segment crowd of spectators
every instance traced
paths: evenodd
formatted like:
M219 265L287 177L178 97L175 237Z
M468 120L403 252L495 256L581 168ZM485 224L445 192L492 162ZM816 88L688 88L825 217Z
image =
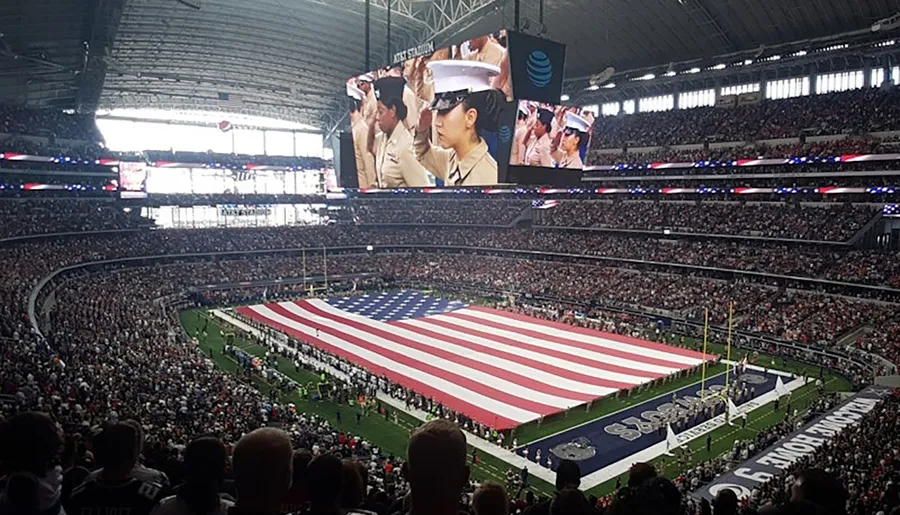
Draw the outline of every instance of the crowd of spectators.
M754 508L770 502L776 505L794 505L792 513L812 513L815 506L830 505L848 515L889 514L900 504L900 492L898 470L900 451L897 446L897 436L900 432L900 395L895 392L863 418L859 424L846 429L825 443L812 454L800 457L776 477L751 492L749 506Z
M634 165L658 163L682 163L719 162L729 163L734 161L762 159L815 158L840 156L850 154L874 154L894 151L893 144L887 143L882 147L880 139L868 137L864 138L844 138L818 142L769 145L765 144L691 149L682 149L666 147L647 152L625 152L613 153L593 151L588 154L588 165Z
M122 229L130 229L151 225L147 219L141 217L139 209L124 208L113 202L99 202L91 200L66 200L44 200L37 202L22 200L7 200L0 203L0 239L23 236L64 232L77 232Z
M392 223L457 225L488 225L505 226L510 224L532 205L530 200L485 199L481 200L447 199L445 200L411 200L400 202L393 200L367 200L351 205L353 219L362 224L385 224Z
M66 139L86 141L102 141L95 123L93 113L86 114L66 113L61 110L45 109L38 109L6 104L0 104L0 133L49 137L53 139Z
M855 204L799 204L765 203L671 202L639 201L634 202L586 201L562 201L556 208L544 211L537 223L544 226L653 230L669 229L675 232L756 236L789 239L827 241L845 241L855 234L880 210L874 206Z
M593 148L613 148L680 145L702 143L709 140L731 142L800 137L801 130L810 135L860 134L898 129L897 116L900 112L900 95L895 88L887 90L869 88L849 91L779 100L764 100L757 104L748 104L730 108L705 107L597 118L594 124L591 143Z
M670 178L654 176L637 176L633 178L605 177L596 177L591 180L592 187L601 188L627 189L630 193L616 194L616 197L633 200L644 200L664 197L667 201L676 200L696 201L698 195L696 190L700 190L704 201L731 201L735 198L732 190L739 188L772 188L771 192L764 193L757 190L752 197L754 201L780 202L789 199L802 202L810 200L817 201L822 198L819 188L864 188L860 193L841 193L840 202L889 203L900 201L900 176L892 174L836 177L825 175L812 174L805 176L780 178L776 176L761 177L742 175L717 175L694 178L687 174L689 178ZM866 188L887 188L877 192L868 192ZM671 193L674 189L678 189L686 193Z

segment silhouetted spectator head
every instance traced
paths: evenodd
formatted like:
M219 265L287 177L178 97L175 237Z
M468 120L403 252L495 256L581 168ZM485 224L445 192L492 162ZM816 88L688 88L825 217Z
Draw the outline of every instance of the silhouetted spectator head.
M103 469L103 476L108 479L115 479L127 477L137 462L139 453L137 432L133 426L124 422L120 422L107 427L96 438L95 445L98 461Z
M558 466L556 474L556 482L555 484L557 491L561 491L567 488L573 488L577 489L580 485L581 473L579 466L575 462L568 460L561 460Z
M435 511L441 509L447 510L449 506L456 507L462 491L468 482L470 471L466 461L466 439L460 428L448 420L436 419L417 429L410 438L408 449L408 462L407 477L410 484L412 497L412 510Z
M351 510L360 507L364 500L366 486L359 470L358 462L354 460L343 460L342 465L342 486L340 508L347 510Z
M733 490L726 488L719 491L713 503L714 511L714 515L736 515L738 508L738 501L736 493Z
M220 505L219 491L224 481L227 458L227 454L224 444L218 438L210 436L204 436L195 439L188 444L184 452L184 484L177 488L177 497L184 502L192 514L206 514L215 513Z
M43 476L63 450L63 438L57 423L45 413L37 412L22 412L0 423L0 459L6 472L29 472L39 476Z
M472 505L475 515L508 515L509 511L509 500L506 492L502 485L491 481L487 481L474 491Z
M307 475L309 463L312 461L312 455L307 449L300 449L294 452L293 459L293 479L292 484L282 503L281 510L282 513L293 513L302 511L308 498L307 493L308 479Z
M122 422L134 428L136 433L138 454L139 454L143 451L144 439L144 432L142 427L140 423L133 419L129 419Z
M332 454L325 454L316 457L311 461L307 469L307 491L312 513L319 514L338 513L340 509L340 500L342 491L344 470L341 460Z
M630 468L627 486L634 487L640 486L643 482L657 477L657 473L654 467L648 463L636 463Z
M204 436L195 439L188 444L184 452L184 478L186 483L201 484L207 484L217 488L223 483L227 461L227 453L223 442L214 436Z
M813 468L799 472L795 477L795 481L792 487L791 501L806 501L819 507L831 514L837 515L845 513L846 509L847 492L837 477L821 469Z
M233 454L233 469L237 494L237 506L242 510L250 510L258 513L277 512L281 502L291 485L292 479L292 465L293 453L290 439L285 432L274 428L259 428L243 436L235 446Z

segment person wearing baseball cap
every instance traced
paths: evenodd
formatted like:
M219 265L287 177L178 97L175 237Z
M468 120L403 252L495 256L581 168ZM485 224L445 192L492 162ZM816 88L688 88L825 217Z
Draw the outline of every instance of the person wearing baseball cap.
M491 155L483 135L485 131L496 132L499 112L505 100L501 92L491 89L491 79L500 73L498 66L480 62L451 60L430 62L427 66L433 73L435 97L429 109L421 113L415 139L416 154L420 162L436 177L442 180L448 186L494 185L498 183L498 169L496 160ZM436 134L430 134L433 121Z
M351 130L359 188L375 188L377 185L374 156L369 151L367 147L367 140L369 128L363 115L362 104L365 94L362 90L348 82L347 87L347 94L350 98L351 106L350 112Z
M553 146L553 157L557 164L557 168L578 169L583 169L583 160L581 156L586 152L589 140L590 123L583 117L570 111L565 113L566 119L564 128L555 138Z
M403 98L406 81L400 77L383 77L374 82L375 97L378 101L376 115L369 121L369 130L367 140L367 148L375 157L376 181L379 188L389 188L422 187L428 185L425 175L425 171L416 159L413 149L413 137L403 124L408 114ZM382 134L375 135L376 124Z

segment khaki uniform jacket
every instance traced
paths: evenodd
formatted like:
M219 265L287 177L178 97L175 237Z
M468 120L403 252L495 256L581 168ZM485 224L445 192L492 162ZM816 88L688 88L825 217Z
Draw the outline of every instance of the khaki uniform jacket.
M498 167L495 160L488 151L487 143L482 139L479 143L466 158L458 160L455 150L441 148L430 143L428 131L422 132L417 131L415 139L415 149L418 160L434 175L444 181L447 187L458 186L493 185L498 184ZM454 183L450 184L450 176L458 167L459 173L459 179Z
M517 122L514 134L514 138L511 151L510 165L517 166L524 164L524 162L526 147L525 137L527 133L527 124L524 122Z
M358 118L351 126L351 130L357 170L359 188L372 188L377 187L377 183L375 165L375 158L367 149L368 126L363 118Z
M551 141L548 134L544 134L541 138L535 138L529 145L526 152L524 165L528 166L543 167L553 167L553 163L551 155Z
M558 162L558 168L573 169L577 169L581 170L584 166L581 158L579 153L575 153L574 156L570 156L566 155L561 158Z
M377 172L379 187L388 188L421 187L428 185L425 175L425 170L416 159L413 148L413 136L399 124L388 138L385 133L378 134L375 138L374 147L376 152L375 157L375 163Z
M411 134L414 131L417 124L421 107L421 100L410 87L405 85L403 95L403 102L407 109L407 118L401 122ZM377 109L378 101L374 96L374 86L370 91L365 100L362 107L363 119L366 120L371 119ZM376 134L380 132L376 125Z

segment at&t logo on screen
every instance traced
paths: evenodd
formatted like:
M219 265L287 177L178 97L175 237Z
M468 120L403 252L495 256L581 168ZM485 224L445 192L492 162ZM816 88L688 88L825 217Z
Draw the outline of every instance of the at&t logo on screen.
M499 137L502 143L507 143L511 140L512 134L512 129L507 125L502 125L499 130Z
M540 50L534 50L529 54L526 65L526 69L529 79L533 86L539 88L543 88L551 83L553 76L553 70L552 63L546 53Z

